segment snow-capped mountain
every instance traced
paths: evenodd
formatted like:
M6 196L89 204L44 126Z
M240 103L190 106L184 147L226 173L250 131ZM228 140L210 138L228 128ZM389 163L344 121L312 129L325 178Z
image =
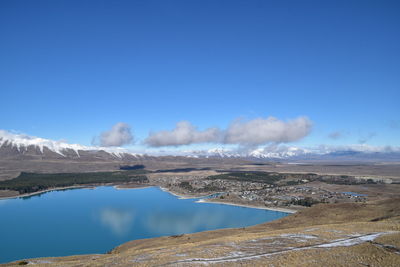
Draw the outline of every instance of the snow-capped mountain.
M249 157L260 158L274 158L281 159L294 157L306 155L312 153L311 151L297 147L291 147L281 146L283 147L273 146L274 147L269 146L269 147L255 149L248 154Z
M131 153L125 149L119 148L92 147L76 144L72 144L62 141L57 141L21 134L17 134L2 130L0 130L0 158L53 158L90 159L90 158L97 159L117 159L136 158L142 155Z
M400 151L396 150L389 151L381 150L366 150L359 147L339 147L335 149L333 148L326 150L318 148L310 149L304 149L296 147L289 147L285 150L277 151L269 151L265 149L261 151L255 150L251 154L254 158L265 159L274 159L292 161L400 161Z
M365 145L359 145L335 147L322 146L308 149L294 146L276 145L261 148L249 149L234 150L222 148L217 148L201 151L186 151L186 155L191 156L211 158L239 158L255 160L304 161L310 160L315 161L323 160L326 161L375 161L400 161L400 148L382 147L376 147Z
M329 146L322 146L311 148L302 148L294 146L278 145L272 145L260 148L239 148L239 149L219 147L206 150L174 151L154 154L160 156L181 156L189 158L226 159L242 159L263 161L264 160L305 161L309 160L316 161L322 160L329 161L341 160L339 161L400 161L400 147L381 147L362 144L363 145L355 145L335 147ZM86 161L118 161L122 160L127 161L137 161L138 159L153 158L152 156L134 153L128 150L118 147L108 147L86 146L75 144L70 144L64 141L57 141L0 130L0 159L70 159Z
M266 159L282 159L311 154L313 151L297 147L277 146L268 146L263 148L231 149L223 148L219 147L206 150L185 151L184 155L190 156L203 157L212 157L229 158Z

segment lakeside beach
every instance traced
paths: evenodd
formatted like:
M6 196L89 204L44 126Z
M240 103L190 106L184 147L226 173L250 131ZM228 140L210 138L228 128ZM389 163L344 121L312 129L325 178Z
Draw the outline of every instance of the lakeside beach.
M283 212L292 214L297 212L297 210L288 209L284 208L278 208L266 207L258 206L254 205L240 204L229 202L216 201L210 200L201 199L195 202L200 203L207 203L222 204L236 206L250 208L261 209L275 211Z
M244 207L249 208L263 209L266 210L277 211L289 213L296 213L297 211L298 210L284 208L274 207L266 207L254 205L244 204L240 204L231 202L215 201L214 202L213 198L209 199L203 199L210 196L215 194L216 193L211 194L196 196L185 195L174 192L171 191L163 187L160 187L160 189L173 195L179 198L180 199L188 199L201 198L195 202L198 203L207 203L224 204L228 205Z

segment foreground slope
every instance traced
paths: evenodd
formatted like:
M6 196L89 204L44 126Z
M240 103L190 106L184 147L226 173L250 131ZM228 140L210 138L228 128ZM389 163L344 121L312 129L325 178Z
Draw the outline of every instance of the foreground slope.
M34 259L7 264L2 266L15 266L19 264L35 264L39 266L176 266L199 266L203 265L228 266L236 265L247 266L400 266L400 212L399 199L388 199L382 201L363 203L321 204L276 221L247 228L218 230L179 236L174 236L132 241L122 245L107 254L101 255L87 255L53 258Z

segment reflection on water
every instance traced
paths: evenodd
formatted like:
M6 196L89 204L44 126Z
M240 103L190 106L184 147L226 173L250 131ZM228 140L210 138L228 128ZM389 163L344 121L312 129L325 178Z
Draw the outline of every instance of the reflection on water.
M102 224L110 228L111 231L115 234L119 236L122 236L128 234L133 224L134 218L134 213L133 211L125 210L121 210L113 208L105 208L100 211L100 220Z
M210 212L212 213L201 210L197 211L195 210L189 214L181 214L177 213L173 214L161 213L156 213L149 216L146 221L146 225L151 231L155 233L162 234L167 233L171 235L179 234L196 232L197 229L214 229L218 228L223 225L224 218L222 213Z
M287 215L286 213L225 205L205 203L195 203L196 199L180 199L156 187L128 190L118 190L113 187L101 187L94 189L78 189L47 192L34 197L8 199L0 201L0 263L26 258L53 256L61 256L77 254L103 253L123 243L131 240L178 234L188 233L232 227L244 227L280 218Z

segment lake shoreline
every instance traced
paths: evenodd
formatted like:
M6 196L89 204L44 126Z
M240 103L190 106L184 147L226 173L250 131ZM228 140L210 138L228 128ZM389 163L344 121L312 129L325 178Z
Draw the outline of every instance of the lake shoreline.
M207 203L224 204L234 206L244 207L249 208L253 208L267 210L283 212L292 214L297 212L297 210L285 208L275 207L271 207L261 206L246 204L240 204L232 202L213 201L212 199L203 199L209 196L216 194L214 193L199 196L185 195L181 194L171 191L166 188L159 186L159 188L163 191L167 192L179 198L180 199L190 199L201 198L195 202L198 203Z
M164 187L160 186L158 186L161 190L175 196L179 199L188 199L203 198L208 197L214 194L214 193L203 195L185 195L180 193L174 192Z
M163 191L175 196L179 199L193 199L200 198L196 203L209 203L222 204L243 207L260 209L290 213L292 214L297 212L297 210L290 209L277 207L266 207L254 205L246 204L241 204L230 202L214 201L211 199L203 199L214 194L214 193L203 195L187 195L174 192L164 187L156 185L145 185L137 184L133 185L117 184L94 184L90 185L84 185L52 188L35 192L4 197L0 197L0 200L28 197L41 194L48 192L61 190L76 189L94 189L100 186L111 186L118 190L126 190L139 189L151 187L159 187Z
M206 203L223 204L227 205L243 207L250 208L260 209L288 213L292 214L297 212L297 210L289 209L285 208L273 207L266 207L253 205L245 204L240 204L229 202L216 201L201 199L195 202L198 203Z
M86 186L76 186L60 187L43 190L30 193L20 194L14 196L0 197L0 200L10 199L19 198L29 197L32 196L37 195L48 192L61 190L76 189L80 189L98 187L96 186L88 186L84 185Z
M79 185L63 187L59 187L51 188L30 193L23 194L19 194L14 196L7 196L1 197L0 195L0 200L12 199L17 198L21 198L28 197L41 194L48 192L55 191L73 189L94 189L101 186L112 186L117 189L119 190L126 189L136 189L149 187L156 186L154 185L143 185L143 186L139 184L137 186L133 187L124 187L123 188L124 184L88 184L86 185Z
M153 187L158 186L156 185L141 185L137 184L139 185L113 185L114 188L118 190L126 190L139 189Z

